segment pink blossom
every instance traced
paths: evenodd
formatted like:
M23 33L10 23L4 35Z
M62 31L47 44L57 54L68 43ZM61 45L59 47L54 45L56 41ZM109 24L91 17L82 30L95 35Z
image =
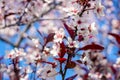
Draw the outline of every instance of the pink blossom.
M104 16L104 10L103 12L104 8L105 7L101 4L101 0L96 0L95 10L95 14L96 13L98 17L103 16Z
M58 31L55 31L54 42L60 42L61 43L64 37L65 33L64 34L64 30L65 29L62 28L58 29Z
M68 37L68 42L67 43L68 47L73 48L78 48L79 46L79 42L77 41L73 41L72 38Z

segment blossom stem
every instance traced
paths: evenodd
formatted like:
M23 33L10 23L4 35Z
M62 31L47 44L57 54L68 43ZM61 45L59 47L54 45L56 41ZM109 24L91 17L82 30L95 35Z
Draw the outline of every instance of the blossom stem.
M64 76L63 78L64 75L63 74L62 63L60 63L60 73L62 77L62 80L64 80Z
M68 68L67 67L68 64L71 58L71 56L72 55L68 54L67 62L65 66L64 72L62 76L62 80L65 80L65 76Z

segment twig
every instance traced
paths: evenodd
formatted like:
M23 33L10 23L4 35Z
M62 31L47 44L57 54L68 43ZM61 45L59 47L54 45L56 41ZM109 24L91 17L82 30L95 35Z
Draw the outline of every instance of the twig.
M80 17L82 17L83 13L84 13L87 6L87 5L86 3L83 7L83 8L79 14Z
M8 40L4 38L0 37L0 40L7 43L8 44L9 44L14 47L15 47L15 44Z
M28 6L30 4L30 0L26 5L22 15L20 17L18 21L16 22L19 24L20 24L22 19L26 12L25 10Z
M62 63L60 63L60 71L59 71L62 77L62 80L64 80L64 79L63 75L64 76L63 72Z
M23 30L24 31L20 33L20 35L19 40L18 38L16 45L15 43L15 47L19 47L21 42L24 38L23 39L23 34L27 31L28 31L31 26L31 24L26 25L28 26Z

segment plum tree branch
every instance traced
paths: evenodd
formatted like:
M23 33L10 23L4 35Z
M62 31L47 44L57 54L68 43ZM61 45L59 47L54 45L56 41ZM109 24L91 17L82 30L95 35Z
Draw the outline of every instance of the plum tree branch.
M57 6L62 4L62 2L57 3L53 2L53 4L54 6L50 7L50 9L44 12L39 17L35 18L33 20L25 24L24 25L26 25L26 28L21 32L19 36L19 39L17 40L17 43L14 44L14 43L10 42L9 40L5 39L4 38L0 37L0 40L1 40L11 45L11 46L13 46L13 47L20 47L20 45L22 41L24 38L23 38L23 35L25 32L28 31L31 26L34 22L39 21L40 18L43 17L44 15L47 15L48 13L51 12L52 10L55 9ZM18 22L15 23L14 24L9 25L2 28L5 28L10 26L19 25L20 26L20 24L18 24ZM22 24L23 25L23 24ZM27 24L27 25L26 24Z

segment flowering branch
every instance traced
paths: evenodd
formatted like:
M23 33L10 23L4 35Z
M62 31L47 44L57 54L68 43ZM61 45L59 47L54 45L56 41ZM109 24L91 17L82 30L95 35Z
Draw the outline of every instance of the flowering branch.
M115 65L116 66L110 65L107 61L106 56L105 56L99 53L105 49L104 46L96 42L97 27L94 21L92 21L91 14L95 12L98 16L102 16L103 14L103 7L100 1L101 0L19 0L21 1L14 0L7 4L6 0L4 0L2 4L1 2L0 4L4 6L6 13L6 18L7 19L3 18L4 13L3 9L0 9L0 25L2 25L1 30L10 29L9 33L1 33L0 38L3 41L11 45L16 48L10 51L8 51L4 58L7 62L7 64L4 63L4 65L0 64L0 68L2 65L2 69L0 73L2 72L9 76L11 80L28 80L29 78L34 80L38 79L45 80L56 80L56 75L61 75L61 80L68 80L81 79L85 80L90 79L90 80L95 79L101 79L105 78L107 79L111 79L110 75L115 74L117 73L116 68L119 63L119 58L117 61ZM2 36L7 35L4 37L12 37L16 36L16 34L19 36L16 42L15 44ZM115 38L118 43L120 43L119 40L119 34L109 33L109 35ZM73 75L70 75L67 79L66 77L69 69L73 69ZM108 72L108 71L113 72L112 74L106 73L103 71ZM12 32L12 27L18 27L16 28L15 28ZM23 24L25 29L21 29ZM12 64L8 61L11 60ZM86 10L89 13L85 13ZM105 69L109 67L109 70ZM14 7L15 9L16 10L12 10ZM2 74L3 78L5 77ZM19 7L14 6L17 5ZM101 72L102 68L103 72ZM16 32L21 31L18 33ZM14 3L15 5L12 5ZM26 41L23 40L25 39ZM10 74L13 73L15 74Z

